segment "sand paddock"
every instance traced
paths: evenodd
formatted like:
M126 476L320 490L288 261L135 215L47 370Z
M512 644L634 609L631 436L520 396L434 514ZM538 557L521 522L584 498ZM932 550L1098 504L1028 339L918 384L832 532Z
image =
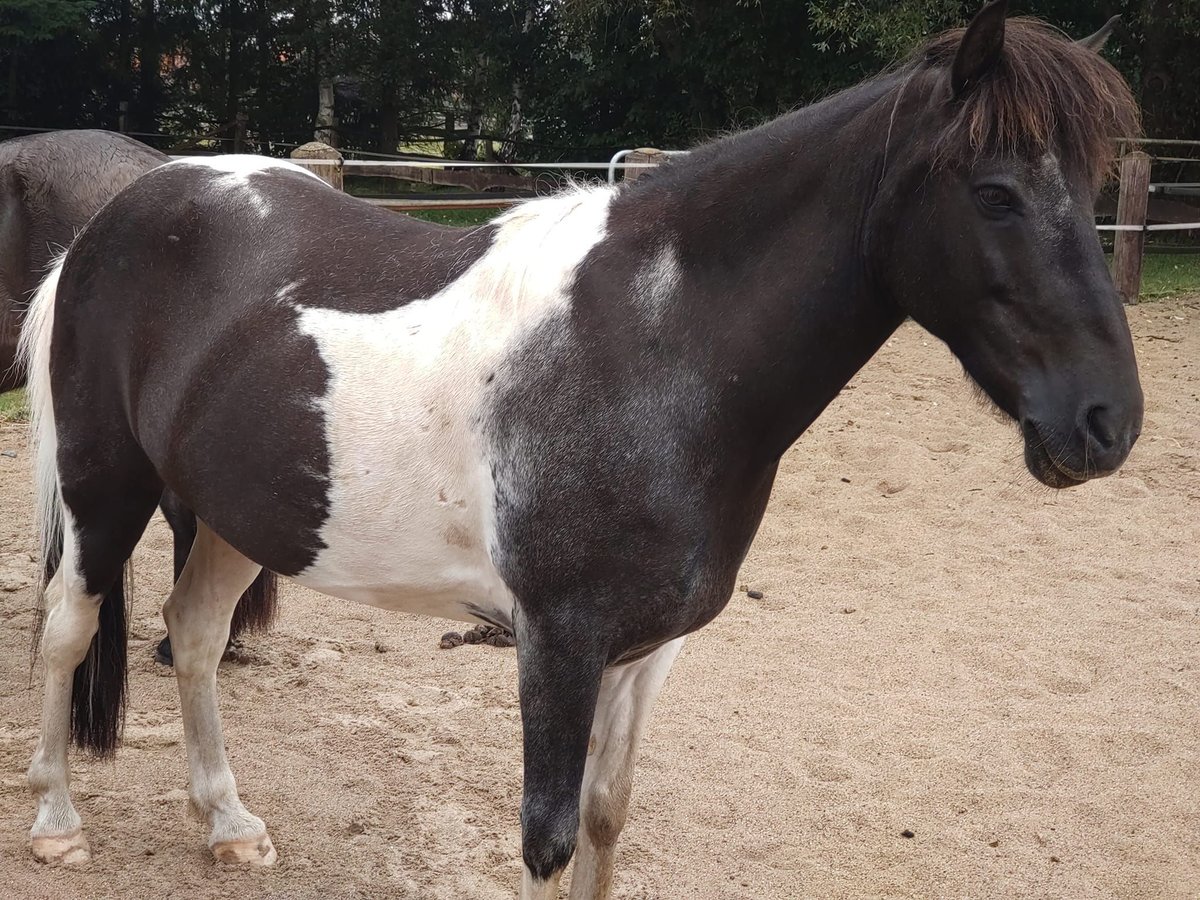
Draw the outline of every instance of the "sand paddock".
M769 511L740 579L764 598L736 594L724 616L690 640L668 681L643 749L630 817L618 854L618 898L1048 897L1193 898L1200 896L1200 297L1139 306L1130 312L1148 401L1144 436L1120 475L1060 494L1038 486L1023 469L1016 430L977 403L944 347L907 324L785 458ZM113 762L75 758L73 791L95 854L90 867L72 872L42 868L26 852L33 807L23 775L36 740L40 675L30 690L28 653L34 569L25 427L0 427L0 484L0 891L5 897L512 898L519 876L520 735L513 650L474 646L437 650L444 622L348 606L287 585L279 628L249 641L244 661L222 664L220 682L228 745L244 800L270 827L281 861L269 871L231 871L216 866L204 846L205 829L186 814L186 769L175 682L150 659L170 574L168 530L156 519L137 556L131 655L131 707L124 745Z

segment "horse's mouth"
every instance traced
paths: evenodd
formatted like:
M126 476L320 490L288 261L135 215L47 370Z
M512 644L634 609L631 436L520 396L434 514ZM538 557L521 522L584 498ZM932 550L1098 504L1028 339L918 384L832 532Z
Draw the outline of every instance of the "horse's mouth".
M1057 490L1077 486L1089 480L1089 476L1083 472L1077 471L1051 455L1046 445L1047 441L1032 422L1028 421L1022 423L1022 431L1025 443L1025 460L1028 470L1042 483Z

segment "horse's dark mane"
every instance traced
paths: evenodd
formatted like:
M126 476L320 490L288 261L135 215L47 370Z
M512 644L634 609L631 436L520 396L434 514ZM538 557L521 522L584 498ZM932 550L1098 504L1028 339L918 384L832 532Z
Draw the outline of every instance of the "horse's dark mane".
M1097 186L1115 157L1115 137L1139 137L1141 128L1139 108L1123 76L1095 50L1066 38L1062 33L1038 19L1021 17L1007 20L1003 54L994 70L960 99L954 119L937 141L937 160L944 164L968 163L981 156L1014 155L1030 158L1053 152L1068 169L1085 172ZM966 29L954 28L928 41L907 65L917 77L922 70L943 72L950 67Z

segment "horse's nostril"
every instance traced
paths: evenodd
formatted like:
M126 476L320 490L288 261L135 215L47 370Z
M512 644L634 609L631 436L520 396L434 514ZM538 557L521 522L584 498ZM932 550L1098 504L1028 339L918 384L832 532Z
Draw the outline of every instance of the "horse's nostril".
M1103 449L1108 450L1117 445L1120 439L1118 426L1114 422L1111 414L1107 407L1097 404L1089 409L1086 418L1089 434L1094 442Z

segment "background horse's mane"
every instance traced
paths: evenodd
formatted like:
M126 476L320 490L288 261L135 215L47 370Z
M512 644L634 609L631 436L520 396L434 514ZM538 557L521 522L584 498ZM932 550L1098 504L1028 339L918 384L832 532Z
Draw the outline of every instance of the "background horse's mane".
M1123 76L1094 49L1068 39L1059 31L1035 18L1019 17L1007 20L1002 55L994 70L963 94L952 122L938 139L937 156L942 164L966 164L985 155L1013 155L1034 159L1048 152L1056 155L1068 170L1085 171L1097 187L1114 160L1117 148L1113 138L1141 135L1140 111ZM956 27L929 40L906 65L917 78L922 71L942 73L951 66L966 29Z

